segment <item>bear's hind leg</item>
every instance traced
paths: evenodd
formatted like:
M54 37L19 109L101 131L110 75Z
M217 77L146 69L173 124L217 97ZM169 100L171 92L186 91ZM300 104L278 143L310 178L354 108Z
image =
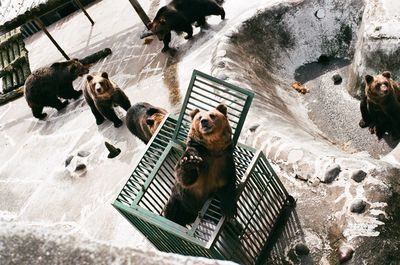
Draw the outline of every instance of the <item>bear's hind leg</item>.
M191 39L193 36L193 29L191 24L189 23L187 24L186 24L183 30L183 31L187 33L187 36L183 37L186 39Z
M165 52L169 50L170 49L169 44L169 43L171 40L171 32L170 32L164 36L163 40L164 48L163 46L162 52Z
M47 115L46 113L42 113L43 109L43 106L38 106L36 105L32 107L32 113L34 117L40 119L40 120L44 119Z

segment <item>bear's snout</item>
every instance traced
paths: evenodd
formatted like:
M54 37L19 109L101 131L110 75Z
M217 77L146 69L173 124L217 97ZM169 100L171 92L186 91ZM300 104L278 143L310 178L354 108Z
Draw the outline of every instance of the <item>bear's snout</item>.
M208 127L209 125L209 121L206 119L202 119L201 122L201 126L204 127Z
M98 84L95 84L95 89L97 93L101 93L102 92L102 88L100 84L96 83Z

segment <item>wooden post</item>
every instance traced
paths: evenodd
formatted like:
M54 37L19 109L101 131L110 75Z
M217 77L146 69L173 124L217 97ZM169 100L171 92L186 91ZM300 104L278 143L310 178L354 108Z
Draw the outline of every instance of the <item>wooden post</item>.
M129 0L131 4L134 8L144 24L145 24L146 28L149 29L147 25L151 22L149 18L140 5L137 0Z
M79 0L74 0L75 2L86 16L88 18L92 25L93 26L95 22L92 19L85 9L84 7Z
M34 20L51 41L61 53L65 58L66 60L70 60L69 56L64 52L64 51L58 44L50 34L47 30L45 26L42 22L38 17L34 17Z

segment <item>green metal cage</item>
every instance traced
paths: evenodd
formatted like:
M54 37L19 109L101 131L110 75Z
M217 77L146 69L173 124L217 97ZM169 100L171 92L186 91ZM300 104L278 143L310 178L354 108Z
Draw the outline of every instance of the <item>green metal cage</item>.
M183 104L182 111L178 119L172 115L168 116L159 127L150 141L144 154L124 187L112 205L132 224L159 250L187 255L230 260L243 264L259 264L264 261L266 248L271 233L279 219L283 208L292 203L291 198L261 151L238 143L235 147L234 154L236 168L238 192L237 203L238 213L234 219L228 220L220 214L219 203L216 198L209 199L203 207L194 223L185 227L176 224L162 216L162 211L170 196L172 187L175 181L173 175L174 168L184 149L184 142L190 123L187 117L192 108L212 109L219 104L219 99L223 99L228 107L228 114L233 131L233 138L236 144L245 118L252 99L252 93L196 71L194 71L187 95ZM238 115L232 115L235 110Z

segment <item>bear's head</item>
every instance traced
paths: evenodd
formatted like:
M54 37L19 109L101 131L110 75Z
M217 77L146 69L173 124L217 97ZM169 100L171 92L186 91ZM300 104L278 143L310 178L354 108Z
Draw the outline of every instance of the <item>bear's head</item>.
M153 21L148 23L147 26L158 38L160 41L164 40L165 36L171 31L171 28L169 24L164 16L159 16L161 17L156 17Z
M57 62L52 64L51 67L58 69L63 69L67 68L73 79L75 79L79 76L83 76L85 74L89 73L89 71L90 65L84 65L77 59L72 59L67 61L61 62Z
M385 99L392 96L394 92L393 82L391 79L391 73L387 71L386 71L382 73L382 74L374 76L368 75L365 76L365 83L366 81L365 90L366 96L367 96L369 100L377 104L381 104Z
M90 90L91 94L96 97L102 97L106 98L111 97L114 91L114 87L112 83L109 79L108 74L104 72L100 74L102 75L94 74L87 75L87 85Z
M220 104L215 109L208 111L200 111L199 109L195 109L189 113L192 121L188 136L192 139L196 141L202 142L210 150L221 151L231 144L232 138L232 130L229 124L227 116L227 108L224 104Z
M146 124L152 136L154 134L160 124L163 120L167 112L167 111L161 108L156 108L152 107L147 110L146 113L147 118L146 119Z

